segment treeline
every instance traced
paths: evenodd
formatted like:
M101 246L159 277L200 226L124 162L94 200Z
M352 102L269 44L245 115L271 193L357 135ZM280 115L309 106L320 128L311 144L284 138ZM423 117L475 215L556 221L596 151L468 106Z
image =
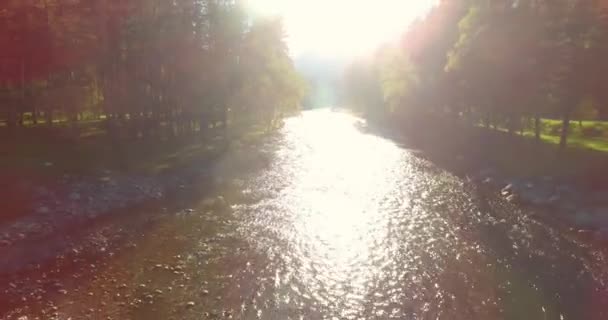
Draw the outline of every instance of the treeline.
M257 124L272 125L283 115L295 111L304 93L304 85L294 68L285 43L281 21L274 19L252 19L238 0L183 0L161 1L135 0L7 0L0 3L0 124L9 132L24 132L18 127L79 125L84 119L105 123L108 131L138 137L205 132L210 127L232 123L242 125Z
M370 117L383 117L398 118L422 129L422 124L432 130L433 123L420 123L420 117L443 117L506 130L512 133L528 127L533 129L539 140L543 118L562 119L560 146L566 147L570 121L574 119L608 119L608 1L590 0L441 0L427 16L413 24L405 33L398 46L381 47L373 58L355 63L347 70L342 85L342 96L347 103Z

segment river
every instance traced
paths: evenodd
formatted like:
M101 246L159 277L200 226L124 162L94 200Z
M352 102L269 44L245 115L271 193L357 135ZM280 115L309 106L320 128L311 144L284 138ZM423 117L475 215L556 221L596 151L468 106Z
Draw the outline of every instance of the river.
M88 260L82 269L70 270L61 259L41 277L45 290L20 298L26 301L5 314L8 319L221 319L452 319L542 319L608 319L608 293L605 285L607 264L603 252L532 218L530 212L479 190L467 180L455 176L390 140L363 130L365 122L351 115L327 110L307 112L287 120L283 128L249 153L265 159L264 165L248 170L232 170L231 166L247 160L228 158L217 166L227 173L230 187L223 191L232 209L212 211L204 208L203 199L190 211L167 209L143 229L132 233L123 246L100 258ZM45 279L60 278L62 284Z

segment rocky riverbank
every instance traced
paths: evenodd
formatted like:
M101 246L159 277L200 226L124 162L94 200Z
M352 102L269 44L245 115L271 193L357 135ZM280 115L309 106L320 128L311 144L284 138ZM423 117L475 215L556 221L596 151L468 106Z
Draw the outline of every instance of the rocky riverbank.
M42 182L35 180L21 179L15 186L17 193L22 194L28 200L24 207L30 212L13 222L0 226L0 246L5 247L12 245L20 240L36 237L43 237L49 234L60 232L64 228L75 223L83 223L118 209L129 207L147 200L162 198L171 190L186 186L190 182L185 178L190 175L185 172L159 175L155 176L120 174L108 171L104 171L95 176L83 177L79 176L65 175L55 180Z
M112 223L113 227L103 229L104 221L114 221L117 216L126 224L139 225L151 219L159 218L152 212L181 213L188 214L194 210L188 208L188 202L174 200L195 193L201 206L211 209L223 209L228 207L226 200L212 191L229 182L222 181L215 165L205 165L177 169L170 172L156 175L128 174L101 170L96 176L84 176L66 175L44 181L34 178L22 178L14 183L13 194L20 194L14 201L22 201L20 210L27 213L0 225L0 255L4 258L0 262L0 274L10 274L25 267L39 264L71 251L80 251L79 247L86 246L93 247L97 250L109 250L111 239L125 238L119 235L129 230L129 226L120 227L120 223ZM136 217L133 212L142 211L146 206L151 207L149 214ZM137 218L142 222L128 222ZM175 208L162 208L173 204ZM209 198L199 198L207 193Z
M547 218L555 219L569 227L580 232L589 232L599 240L608 240L608 190L595 190L549 176L529 178L512 178L503 176L495 169L483 169L478 172L468 175L471 180L498 193L508 201L520 204L541 208L548 216Z
M109 250L111 239L124 239L121 235L129 233L140 226L164 215L181 214L187 215L193 212L195 206L209 210L220 210L229 209L230 198L241 196L229 193L242 181L237 178L258 167L268 165L268 155L272 150L260 149L254 139L245 145L236 140L221 155L193 160L183 166L155 174L134 173L103 170L85 176L68 174L51 176L11 174L2 179L10 188L2 189L7 195L2 202L4 219L0 221L0 276L20 270L25 266L38 264L69 251L81 251L78 247L83 238L93 241L91 246L102 251Z

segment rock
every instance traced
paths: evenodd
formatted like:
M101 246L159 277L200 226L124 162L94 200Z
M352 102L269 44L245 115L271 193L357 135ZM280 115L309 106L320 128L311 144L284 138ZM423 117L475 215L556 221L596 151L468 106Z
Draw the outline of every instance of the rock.
M553 194L548 200L549 203L552 204L558 203L561 199L560 195L556 194Z
M217 197L216 198L214 204L216 208L221 209L223 209L229 207L228 204L223 196L219 196Z
M42 164L46 167L50 167L54 165L53 164L52 162L44 162L44 164Z
M608 203L608 191L596 191L598 192L594 192L586 197L590 203L595 204L601 204Z
M512 191L515 187L516 186L512 183L508 183L508 184L504 186L502 190L505 191Z
M571 217L572 222L579 228L586 229L593 228L594 226L594 220L591 212L581 210L577 212Z
M514 185L513 184L509 184L507 185L501 189L501 194L504 194L502 195L506 196L513 193L514 189Z
M49 191L45 187L39 186L41 187L37 187L35 192L39 194L40 195L45 196L49 195Z
M211 198L205 198L201 203L202 206L207 207L212 207L214 205L215 201L215 199Z
M191 301L190 301L186 303L186 307L191 308L195 306L195 302Z
M245 182L244 180L240 179L233 179L232 181L232 185L236 187L237 187L241 188L240 187L244 186Z
M496 174L496 170L495 170L491 168L486 168L479 170L477 175L480 176L484 177L493 176Z
M12 244L9 240L3 239L4 240L0 240L0 247L6 247L11 245Z
M487 177L481 182L484 184L492 184L494 181L495 180L491 177Z
M519 199L519 197L518 196L514 194L511 194L506 197L506 199L507 201L513 203L517 202Z
M549 188L536 187L532 189L522 190L519 195L522 201L535 205L547 205L551 203L550 199L554 196Z
M69 197L70 200L74 200L75 201L80 199L81 197L79 193L74 192L70 194Z
M59 289L63 287L63 285L62 284L58 282L54 282L51 286L56 289Z
M597 241L608 241L608 229L604 228L599 230L598 230L593 233L594 239Z
M36 213L43 214L49 213L50 212L49 208L45 206L41 206L36 209Z

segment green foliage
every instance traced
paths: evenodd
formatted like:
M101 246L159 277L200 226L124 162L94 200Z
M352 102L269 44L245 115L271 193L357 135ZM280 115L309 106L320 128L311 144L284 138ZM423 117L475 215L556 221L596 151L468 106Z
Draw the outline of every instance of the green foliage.
M98 118L103 118L111 132L128 132L134 136L156 135L160 136L177 135L201 131L220 122L225 128L229 121L251 124L253 120L273 124L282 116L297 109L306 88L296 71L288 54L280 21L250 21L240 1L229 0L125 1L48 1L42 6L16 1L0 4L1 19L19 39L28 36L27 41L5 46L16 50L0 52L0 86L3 98L12 103L0 105L0 118L13 127L28 114L50 118L66 113L68 119L77 120L84 114L96 114ZM13 68L5 72L3 62L16 60L22 61L24 72ZM38 18L35 24L21 16L21 12L33 14ZM40 42L40 50L24 50L29 47ZM23 54L30 52L45 52L39 56Z
M561 119L560 145L565 147L570 131L569 121L607 117L608 97L604 79L608 69L608 16L598 0L567 0L545 1L527 0L513 1L447 0L439 2L427 17L413 24L405 34L402 46L397 50L387 47L381 48L372 68L380 70L376 80L382 89L384 99L382 105L366 104L378 113L390 114L397 113L405 119L422 115L458 119L475 124L480 122L493 127L505 127L513 134L524 119L546 117ZM350 93L349 99L364 104L371 98L360 97L362 91L356 85L359 80L345 80ZM351 71L346 77L358 76ZM367 82L374 78L364 75ZM363 66L352 66L354 70ZM370 88L375 85L367 83Z
M387 48L382 52L379 58L380 72L380 79L384 100L390 113L395 112L406 100L409 94L415 90L418 83L418 77L413 65L405 55L399 50L392 48Z

